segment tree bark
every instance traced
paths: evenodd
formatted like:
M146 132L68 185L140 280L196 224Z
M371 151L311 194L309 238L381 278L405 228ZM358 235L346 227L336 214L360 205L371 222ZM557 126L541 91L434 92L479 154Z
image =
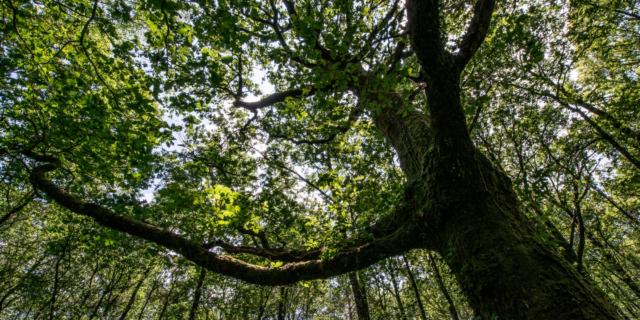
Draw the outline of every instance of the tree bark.
M440 253L454 274L471 306L481 319L619 319L617 311L598 289L578 274L576 270L537 237L531 224L520 210L510 179L476 149L469 135L460 97L460 74L486 34L494 3L490 0L477 1L472 20L462 42L460 53L452 54L444 46L440 12L440 2L436 0L409 0L407 4L408 22L412 46L425 73L427 102L432 140L430 159L422 179L427 200L424 205L427 217L424 221L426 246Z
M348 274L349 280L353 295L356 308L357 315L359 320L370 320L369 308L367 298L362 284L360 283L358 274L356 272L352 272Z
M433 248L442 255L456 277L472 308L484 319L495 317L510 319L618 319L616 313L603 294L576 272L574 268L548 248L536 236L518 206L507 179L478 154L476 160L467 162L454 172L438 166L433 174L442 176L435 181L449 181L445 183L434 183L430 189L438 192L432 205L438 208L433 220L439 221L438 226L431 229ZM461 168L477 168L473 174ZM473 183L479 184L478 188L469 188ZM456 179L467 175L466 179Z

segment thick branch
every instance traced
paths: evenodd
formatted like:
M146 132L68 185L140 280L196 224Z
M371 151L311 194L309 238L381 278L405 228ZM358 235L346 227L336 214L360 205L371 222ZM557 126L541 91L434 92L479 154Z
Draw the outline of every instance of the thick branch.
M300 262L320 259L320 256L324 250L324 248L306 251L304 250L294 250L271 248L261 248L249 246L235 246L220 240L215 240L204 245L205 248L221 247L226 253L233 254L246 254L264 258L274 261L291 262Z
M375 113L373 117L377 128L381 131L388 143L391 144L398 154L401 167L406 176L410 179L419 178L424 168L427 147L431 142L431 133L429 129L429 119L425 114L417 110L398 93L393 92L380 95L359 94L359 98L366 104L373 104L378 106L382 106L382 109Z
M253 112L263 108L269 107L277 103L285 101L285 99L290 97L295 98L305 96L309 96L315 93L315 89L312 88L308 90L298 89L293 89L281 92L277 92L266 96L259 100L254 102L249 102L238 100L234 102L234 106L243 108Z
M460 70L455 64L454 56L444 48L440 19L440 0L407 0L407 7L409 28L413 51L416 53L425 76L426 87L425 91L427 98L434 149L437 154L442 155L441 160L443 164L458 161L460 156L465 157L474 152L472 142L467 128L465 116L460 99Z
M254 237L257 237L260 241L262 247L268 249L270 248L270 245L266 235L264 231L260 230L256 231L242 227L238 228L237 229L240 233Z
M474 6L472 19L466 31L461 40L459 47L459 52L455 55L456 64L459 70L463 69L483 42L489 29L492 15L495 5L495 0L478 0Z
M443 65L449 54L444 48L442 38L442 33L440 19L439 0L407 0L407 7L409 30L411 37L413 48L422 65L427 69L427 73L435 73L441 71L426 67L430 66L436 66Z
M119 215L108 209L96 204L86 202L77 198L58 187L45 177L46 173L57 169L61 166L59 161L45 163L35 168L30 175L31 181L35 188L43 192L57 203L77 214L91 218L99 225L149 241L178 253L197 264L213 272L239 279L251 283L263 285L281 285L293 283L302 280L310 280L334 276L366 267L385 258L396 255L409 249L417 247L420 243L411 235L415 234L413 227L406 226L387 236L345 248L332 257L326 260L318 259L300 262L287 263L277 269L250 264L232 257L218 254L211 252L205 247L174 233L126 216ZM401 206L398 210L412 209ZM39 155L39 159L52 158Z

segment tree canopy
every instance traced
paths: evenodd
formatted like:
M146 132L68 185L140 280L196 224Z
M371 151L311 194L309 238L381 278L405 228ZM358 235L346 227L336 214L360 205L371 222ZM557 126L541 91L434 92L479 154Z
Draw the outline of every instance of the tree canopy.
M0 318L62 318L230 318L325 319L342 318L454 318L541 319L557 313L557 319L611 319L640 317L640 90L640 6L636 0L517 1L241 0L231 1L109 0L39 1L3 0L0 53Z

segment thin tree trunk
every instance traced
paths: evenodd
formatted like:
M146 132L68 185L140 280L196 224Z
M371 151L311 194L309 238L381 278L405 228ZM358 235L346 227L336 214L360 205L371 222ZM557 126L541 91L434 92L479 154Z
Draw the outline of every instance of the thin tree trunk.
M286 316L286 308L288 296L288 291L286 287L282 286L281 288L280 286L280 298L278 302L277 315L277 320L285 320Z
M145 271L141 277L141 278L137 283L124 309L119 319L121 320L125 320L135 301L137 297L138 292L145 280L146 280L147 276L151 269L150 268Z
M105 296L107 295L107 291L106 290L102 292L98 301L94 308L92 313L88 320L93 320L99 311L100 306L101 306Z
M626 298L628 297L624 292L624 291L616 281L612 279L610 274L604 274L604 278L607 282L609 284L609 288L608 292L611 292L625 309L631 316L631 319L640 319L636 313L637 305L633 299L629 300ZM633 304L635 306L631 306L629 303Z
M196 317L197 311L200 303L202 291L203 286L206 275L206 269L201 267L200 266L200 270L196 285L196 287L194 293L193 301L190 309L189 316L189 320L194 320Z
M440 290L443 294L448 303L450 313L453 320L460 320L459 315L455 306L455 304L445 284L441 275L438 267L435 260L431 254L432 253L428 253L427 256L430 264L435 276L438 285Z
M96 317L98 313L103 301L106 296L110 295L114 288L116 283L118 282L122 275L122 273L120 269L115 269L109 282L105 289L102 293L97 303L94 308L92 313L89 319L90 320Z
M404 305L401 298L396 272L396 266L395 259L391 261L394 261L393 265L389 267L387 271L389 272L391 279L393 292L400 314L401 319L405 320L407 319L405 310Z
M108 316L111 309L114 305L116 305L120 297L123 292L122 290L118 290L115 285L113 290L112 290L107 299L107 302L103 311L104 315ZM131 278L131 274L128 274L125 283L127 286ZM119 283L122 278L123 277L119 277L118 282L117 280L116 285Z
M602 254L609 265L608 269L612 269L612 271L616 273L619 279L636 295L637 299L640 299L640 285L625 269L617 260L610 251L610 249L605 247L603 243L596 238L591 232L587 232L586 236L590 241L596 248L600 249Z
M140 311L138 316L138 320L141 320L144 314L144 312L153 294L158 287L159 286L159 282L158 279L155 279L149 292L148 292L142 307Z
M427 320L429 319L423 304L417 283L408 260L404 254L402 257L410 283L416 299L416 303L422 320Z
M347 309L347 311L346 309L347 315L349 320L353 320L353 314L352 309L353 311L352 304L352 299L346 299L347 301L347 306L346 304Z
M371 295L372 299L374 294L377 295L377 300L373 300L376 305L376 309L381 318L391 318L392 316L386 303L386 300L384 294L381 290L374 290L375 293ZM376 282L377 287L384 287L384 281L386 281L380 273L378 276L374 276L372 280Z
M362 284L360 283L358 274L356 272L352 272L348 274L349 280L353 295L356 308L356 312L359 320L370 320L369 308L367 299L365 291Z
M80 301L77 305L79 308L81 314L82 310L86 309L85 306L88 299L91 295L91 287L92 287L95 276L99 270L101 262L99 261L98 261L93 269L91 275L89 279L89 283L83 288L85 292L84 293L81 300ZM79 317L77 313L76 312L76 316Z
M50 300L49 301L50 310L49 315L49 320L53 320L55 316L55 306L59 288L60 274L60 264L63 258L65 252L61 252L59 257L56 260L54 271L54 280L53 287Z
M158 320L164 319L163 318L165 313L170 303L170 302L174 287L175 287L174 282L174 278L172 277L168 293L167 294L165 297L163 305L161 310L158 316Z
M266 311L266 307L268 303L269 297L270 297L272 288L269 288L269 289L265 297L263 297L263 294L264 290L261 290L261 295L260 293L261 298L259 303L259 307L257 316L257 320L262 320L265 312Z

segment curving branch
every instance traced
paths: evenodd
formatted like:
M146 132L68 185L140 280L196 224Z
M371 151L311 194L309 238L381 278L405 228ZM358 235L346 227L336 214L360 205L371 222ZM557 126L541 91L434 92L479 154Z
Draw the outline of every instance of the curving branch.
M245 254L265 258L272 261L293 262L301 262L311 260L316 260L321 258L321 254L327 249L323 248L310 250L292 250L276 248L262 248L250 246L238 246L230 244L221 240L214 240L202 245L208 249L218 247L230 254Z
M248 235L252 237L257 237L260 241L260 243L262 247L268 249L270 248L270 244L267 237L265 232L262 230L256 231L242 227L237 228L237 231L241 233L247 235Z
M488 32L492 16L495 6L495 0L477 0L473 10L473 15L469 25L458 47L459 51L455 56L455 63L460 71L464 68L483 42Z
M288 98L307 97L312 95L316 92L315 88L305 90L303 89L293 89L281 92L277 92L266 96L259 100L254 102L249 102L240 100L236 100L233 104L234 106L243 108L250 111L254 112L260 109L266 108L271 106L277 103L285 101L287 97Z
M117 214L105 207L79 199L60 188L47 178L46 174L61 167L61 163L57 158L30 153L24 155L45 163L34 168L30 176L33 186L51 198L58 204L77 214L91 218L101 226L137 237L174 251L197 264L213 272L259 285L282 285L294 283L298 281L326 278L361 269L388 257L397 255L407 250L418 247L421 242L416 241L414 226L407 224L383 237L365 241L343 248L330 258L291 262L275 268L261 266L248 263L230 256L222 255L210 251L207 247L185 238L172 232L133 218ZM404 206L399 206L397 214L415 208Z

